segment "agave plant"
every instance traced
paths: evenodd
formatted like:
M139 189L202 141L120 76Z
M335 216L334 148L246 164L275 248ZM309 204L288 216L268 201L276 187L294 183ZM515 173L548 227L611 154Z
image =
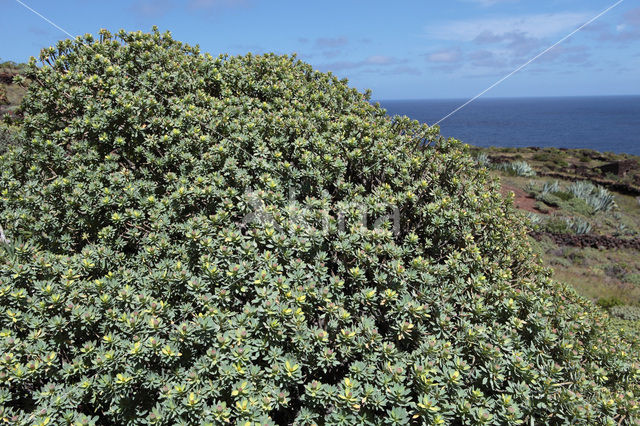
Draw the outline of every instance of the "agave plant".
M538 186L536 182L534 180L530 180L525 186L525 191L531 194L535 194L537 191Z
M566 218L567 225L572 231L578 235L581 235L590 233L592 229L592 225L587 221L581 218L575 219Z
M557 180L553 182L544 182L540 195L544 196L548 194L552 194L559 191L560 189L558 181Z
M584 181L578 181L570 185L568 189L574 196L582 199L592 208L594 213L602 211L606 212L616 208L615 198L612 193L605 188L593 185L592 183Z
M604 211L604 212L612 210L616 207L615 199L612 193L606 189L602 187L597 187L597 189L587 201L588 204L592 206L595 212Z
M483 167L487 167L487 168L491 166L491 160L488 155L484 152L480 152L475 158L476 163L480 166Z
M577 181L568 186L568 191L576 197L582 199L586 201L591 195L595 191L596 187L591 183L587 181Z
M527 212L527 217L532 225L539 225L543 223L544 222L544 218L540 215L533 212Z
M625 223L620 223L616 225L616 227L614 235L620 236L623 235L630 233L628 228Z
M515 161L513 162L501 163L500 169L514 174L518 176L535 176L536 174L535 170L525 161Z

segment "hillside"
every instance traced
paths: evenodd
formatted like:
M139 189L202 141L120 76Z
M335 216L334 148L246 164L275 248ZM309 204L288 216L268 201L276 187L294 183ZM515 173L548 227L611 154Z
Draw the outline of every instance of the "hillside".
M0 63L0 118L6 114L14 115L26 92L26 89L17 84L13 84L13 78L23 72L27 64L18 64L11 61Z
M473 147L477 159L492 169L492 173L500 178L503 195L513 193L515 205L533 222L533 228L530 234L545 264L553 269L555 278L571 284L581 294L607 309L615 317L622 320L621 325L639 330L640 304L640 157L625 154L603 153L585 149L569 150L550 148L481 148ZM591 183L607 191L596 190L585 196ZM604 203L598 208L593 207L599 202Z

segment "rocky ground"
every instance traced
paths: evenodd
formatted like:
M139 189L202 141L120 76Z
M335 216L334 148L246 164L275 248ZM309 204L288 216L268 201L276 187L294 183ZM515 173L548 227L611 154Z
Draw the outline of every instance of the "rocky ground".
M564 150L552 148L474 148L473 149L480 162L487 164L501 180L503 194L513 193L515 206L532 219L531 236L544 262L553 269L555 278L572 284L579 293L606 308L615 316L622 312L626 319L632 319L635 327L640 327L640 241L640 157L625 154L603 153L591 150ZM615 202L607 211L594 211L582 200L572 194L575 182L589 182L608 191ZM523 176L504 166L514 162L526 162L535 174ZM545 194L544 188L554 188Z
M20 73L25 64L2 63L0 66L0 118L7 115L14 116L23 97L26 92L25 88L13 83L13 78Z

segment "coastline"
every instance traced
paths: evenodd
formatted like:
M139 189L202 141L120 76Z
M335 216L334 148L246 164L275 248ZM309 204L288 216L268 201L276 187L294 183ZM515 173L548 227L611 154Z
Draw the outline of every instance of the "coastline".
M589 149L566 149L533 147L511 148L468 146L471 154L479 165L488 167L491 174L498 178L503 196L527 218L531 243L544 265L553 269L554 278L571 285L581 295L604 307L616 320L621 320L629 312L640 313L640 184L640 156L627 154L605 153ZM635 325L625 323L625 327L640 327L640 322Z
M404 115L420 122L430 124L439 122L440 131L443 136L457 139L469 144L481 147L493 146L523 148L535 146L549 148L583 149L640 155L640 95L618 96L491 98L479 98L443 121L440 120L464 103L459 100L391 100L379 102L389 115Z
M525 161L533 167L539 176L543 176L571 181L586 180L618 192L630 195L640 195L640 156L631 154L621 154L610 152L603 152L590 149L576 149L541 147L481 147L469 145L471 153L475 156L483 152L494 163L505 163L515 161Z

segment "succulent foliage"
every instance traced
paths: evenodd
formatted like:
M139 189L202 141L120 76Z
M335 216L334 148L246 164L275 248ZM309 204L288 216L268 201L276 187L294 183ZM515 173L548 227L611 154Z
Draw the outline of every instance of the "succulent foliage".
M566 218L567 225L575 234L579 235L586 234L590 233L592 229L592 225L587 221L583 219L579 218L575 219L570 218Z
M480 152L475 158L476 163L480 166L489 168L492 164L491 160L487 154L483 152Z
M501 163L498 167L499 169L513 174L517 176L524 176L526 177L535 176L536 174L535 170L525 161L515 161L511 162Z
M615 199L612 193L605 188L593 185L592 183L585 181L579 181L571 184L568 188L569 192L576 197L584 200L593 210L594 214L601 211L605 212L614 209L616 206Z
M560 188L557 180L553 181L554 182L546 181L544 182L540 195L544 196L550 194L552 194L560 191Z
M345 82L288 56L212 57L155 30L151 34L119 32L64 41L42 53L43 67L32 61L25 75L33 82L22 106L24 144L11 144L0 155L0 221L10 242L0 245L0 418L11 424L322 424L614 424L638 421L638 346L633 337L609 330L608 316L565 286L554 282L532 253L522 220L485 168L476 167L464 144L439 137L436 130L401 117L392 118Z

